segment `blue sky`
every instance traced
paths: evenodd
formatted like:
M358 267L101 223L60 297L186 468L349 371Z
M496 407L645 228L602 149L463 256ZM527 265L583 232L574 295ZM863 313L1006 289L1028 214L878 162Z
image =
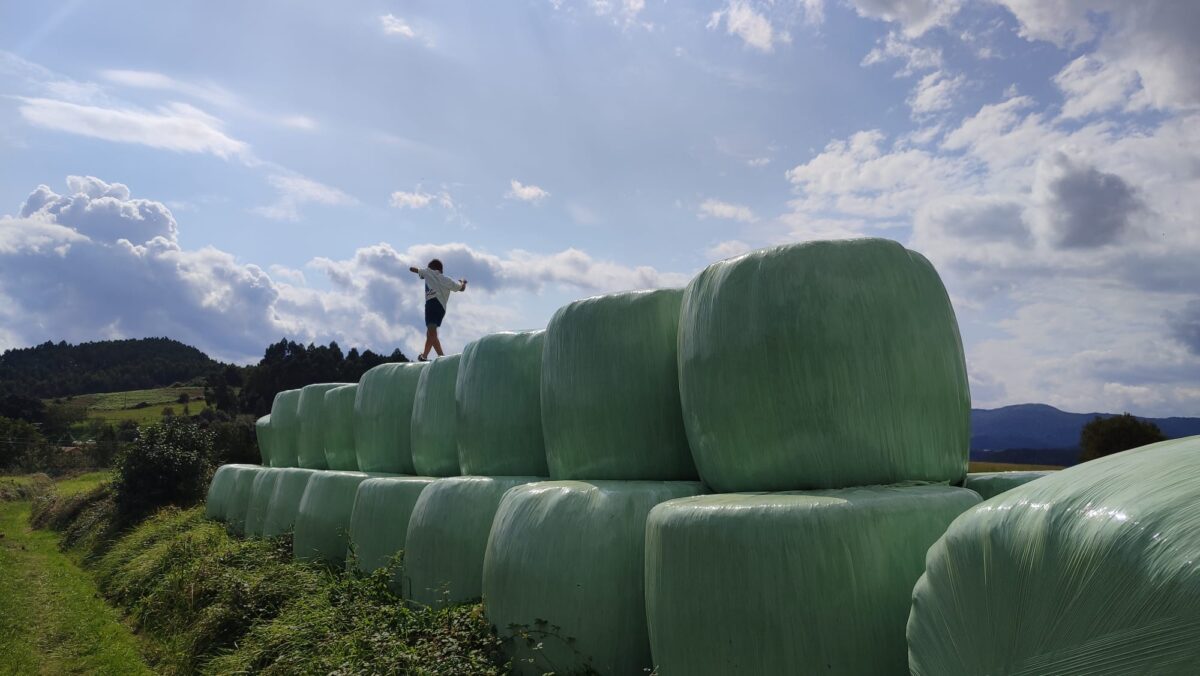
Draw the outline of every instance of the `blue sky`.
M0 32L0 349L53 341L168 334L227 360L252 361L279 336L414 353L420 349L420 285L404 270L435 255L474 285L452 302L443 340L454 349L488 331L542 326L558 306L573 298L629 288L681 285L708 262L753 248L792 241L864 235L891 237L930 256L946 281L962 326L976 405L1043 401L1073 410L1123 410L1156 415L1200 413L1200 222L1199 6L1187 2L855 0L530 2L507 3L141 3L51 2L6 4Z

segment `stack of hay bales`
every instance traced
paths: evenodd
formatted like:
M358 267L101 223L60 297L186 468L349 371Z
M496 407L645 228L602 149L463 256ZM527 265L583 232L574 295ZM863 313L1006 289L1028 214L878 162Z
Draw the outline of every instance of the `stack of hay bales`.
M386 363L368 370L361 378L356 389L354 420L355 448L358 470L365 472L412 475L414 471L411 448L411 418L416 389L422 372L427 363Z
M206 498L205 514L207 518L228 523L232 519L245 518L245 510L249 502L245 492L245 486L248 480L252 485L255 476L261 468L257 465L241 464L226 464L217 468L210 482Z
M256 438L259 447L260 455L260 464L264 467L270 467L272 454L272 429L270 425L270 414L257 418L255 426Z
M298 467L300 425L299 412L300 388L277 393L273 401L271 411L271 467Z
M989 499L1014 488L1050 475L1054 471L1003 471L1005 472L968 473L963 487L976 491L985 500Z
M567 304L554 315L546 330L541 375L542 426L551 481L527 484L509 490L501 501L492 526L483 569L483 592L488 619L497 627L519 671L542 673L553 668L571 671L593 669L602 674L639 673L652 665L646 623L643 577L646 516L654 506L664 501L702 494L683 425L677 384L676 339L682 291L676 289L606 295Z
M360 571L369 572L389 566L397 554L406 548L406 538L411 515L422 492L436 478L459 475L455 391L460 355L437 358L420 372L411 408L410 439L413 467L419 476L405 477L373 478L363 482L357 491L350 527L350 537L355 556L354 563ZM389 581L391 589L399 595L403 593L403 579L396 566Z
M958 518L928 553L925 571L914 591L907 629L910 673L921 675L976 674L1200 674L1200 435L1145 446L1078 465L1008 490Z
M357 384L348 384L328 390L324 396L323 429L324 451L327 468L333 470L354 471L359 470L355 448L354 421L354 408L357 391Z
M298 403L299 433L297 444L297 465L301 467L320 470L329 469L325 453L325 430L327 423L325 417L325 394L331 390L346 385L346 383L322 383L303 386Z
M540 376L544 331L493 333L468 344L460 357L455 388L456 431L460 476L437 479L422 490L414 506L406 535L402 586L405 599L425 605L453 604L479 598L482 592L482 567L488 536L499 501L507 489L546 477L547 469L541 422Z
M962 482L968 462L969 397L963 353L953 309L937 274L924 258L890 241L867 239L800 244L758 251L708 266L687 286L682 305L678 342L679 385L684 424L700 477L719 494L664 502L649 512L645 563L647 616L654 664L660 674L799 673L901 673L908 667L904 633L910 592L921 572L924 553L956 516L980 500L975 492L947 485Z

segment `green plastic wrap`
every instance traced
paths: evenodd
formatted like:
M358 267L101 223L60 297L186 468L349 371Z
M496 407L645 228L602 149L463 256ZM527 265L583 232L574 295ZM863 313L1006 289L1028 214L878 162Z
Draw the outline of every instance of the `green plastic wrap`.
M282 468L263 468L257 474L252 484L250 500L246 511L244 532L246 536L261 537L269 509L271 499L280 475Z
M234 490L235 478L241 472L248 469L258 469L257 465L241 464L226 464L217 468L210 482L206 497L205 512L206 517L213 520L225 522L228 518L230 501Z
M272 426L271 460L270 467L296 467L298 462L300 425L298 407L302 390L296 389L278 392L273 401L271 412Z
M358 467L355 449L354 426L354 407L357 390L356 383L333 388L324 394L324 451L327 468L333 470L357 471Z
M302 388L298 406L300 421L300 430L298 442L298 465L305 468L318 469L328 469L324 447L326 422L325 417L325 394L331 390L345 385L345 383L322 383L308 385Z
M240 535L245 533L246 516L251 502L253 485L256 478L265 468L258 466L251 465L240 468L235 472L226 510L226 523L231 531Z
M348 548L350 523L358 485L369 477L367 473L325 470L316 472L309 480L297 512L293 541L293 554L295 559L302 561L319 561L338 566L343 566Z
M355 444L358 466L360 471L398 474L413 474L411 443L411 424L413 401L421 372L428 365L424 363L388 363L370 369L360 379L356 394L354 421L355 433Z
M710 265L688 284L682 304L679 337L679 379L685 427L700 477L717 492L830 488L920 481L962 483L968 463L970 398L963 351L954 312L938 274L924 257L886 239L817 241L765 249Z
M1053 471L1008 471L1004 472L976 473L968 473L963 486L979 493L984 500L988 499L1012 489L1054 473Z
M546 330L541 383L542 419L550 477L557 479L692 480L698 478L681 416L677 362L677 339L682 289L666 289L599 296L571 303L557 310Z
M493 518L502 497L508 489L523 484L543 480L543 477L501 477L464 476L438 479L427 486L421 493L413 510L406 535L402 589L404 598L414 602L430 606L452 605L479 599L482 594L482 566Z
M257 419L255 426L256 438L260 453L261 461L262 466L267 467L271 466L271 461L272 453L271 448L272 438L271 436L272 430L270 426L270 415L266 415Z
M946 486L902 486L778 493L709 495L666 502L651 510L646 529L646 603L652 654L659 674L697 676L739 674L904 674L907 668L905 627L912 587L921 574L926 550L958 515L981 501L971 490Z
M601 674L640 674L652 666L646 619L644 584L645 519L654 506L668 500L702 494L700 482L614 481L552 481L521 485L506 492L494 517L483 567L483 596L488 619L499 631L518 673L541 674L549 671L575 673L589 668ZM544 647L536 652L514 634L539 631L543 622L555 628L553 636L538 638Z
M439 358L430 363L420 376L414 401L411 428L411 441L414 469L419 475L435 477L460 475L456 426L455 390L460 360L460 354Z
M467 345L461 356L456 386L456 415L460 472L465 475L494 476L547 476L547 468L541 418L540 377L544 330L489 334Z
M309 480L318 470L298 468L280 468L274 489L270 499L265 519L263 520L262 533L263 537L272 537L293 531L300 504Z
M1007 491L959 517L929 552L924 573L914 590L908 626L909 666L916 675L1035 674L1200 674L1200 435L1146 446L1077 465Z
M437 479L429 477L390 477L368 479L359 484L355 499L349 530L350 541L355 553L357 566L360 571L369 573L386 566L395 554L405 549L405 542L411 514L422 491ZM400 575L395 575L389 584L397 595L402 594Z

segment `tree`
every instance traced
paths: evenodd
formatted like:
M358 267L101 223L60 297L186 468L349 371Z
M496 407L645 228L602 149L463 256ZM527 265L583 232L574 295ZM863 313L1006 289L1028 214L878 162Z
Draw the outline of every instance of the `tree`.
M126 524L135 522L159 508L171 504L185 507L196 503L204 496L211 469L209 457L213 454L214 438L212 433L182 418L169 418L160 423L143 428L137 440L118 456L116 464L115 499L119 514Z
M1081 450L1080 461L1084 462L1167 439L1155 423L1140 419L1128 413L1124 414L1105 418L1098 416L1084 426L1081 433L1080 442Z

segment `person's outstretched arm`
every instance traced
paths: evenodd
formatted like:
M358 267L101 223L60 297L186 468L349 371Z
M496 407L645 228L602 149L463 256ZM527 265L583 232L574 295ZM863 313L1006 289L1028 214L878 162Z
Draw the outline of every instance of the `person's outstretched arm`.
M457 290L461 292L461 291L465 291L467 286L467 280L463 279L457 281L459 281L459 287Z

